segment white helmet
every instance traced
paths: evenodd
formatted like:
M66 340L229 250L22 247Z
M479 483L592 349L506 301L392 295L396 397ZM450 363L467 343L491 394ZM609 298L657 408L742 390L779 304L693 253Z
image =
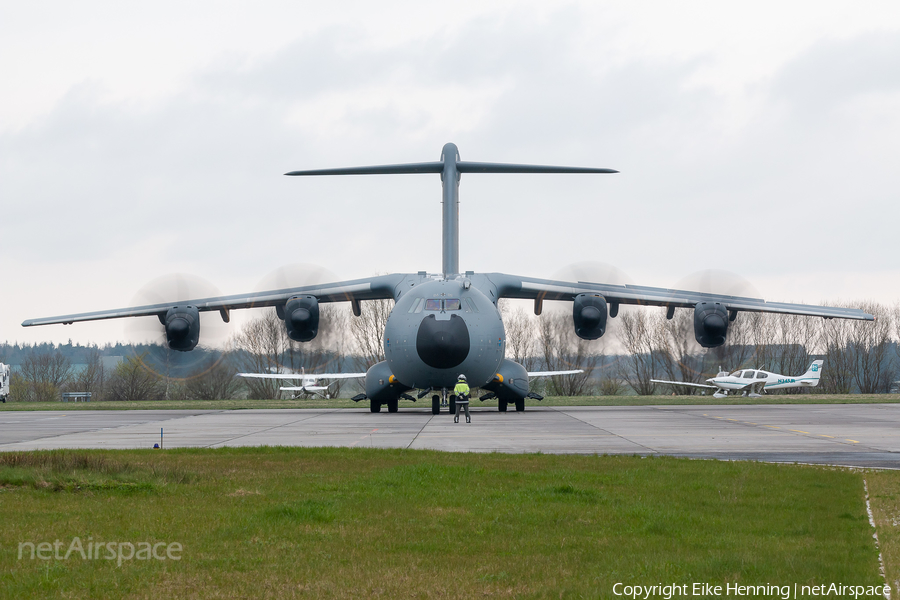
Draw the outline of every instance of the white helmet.
M462 381L466 381L466 377L465 374L460 374L458 378L458 379Z

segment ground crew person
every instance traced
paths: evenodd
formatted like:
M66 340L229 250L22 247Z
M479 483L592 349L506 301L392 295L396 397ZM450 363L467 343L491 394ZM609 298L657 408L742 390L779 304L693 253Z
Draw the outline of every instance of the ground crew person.
M454 393L456 394L456 412L454 422L458 424L461 409L464 409L467 423L471 423L471 420L469 410L469 397L470 389L468 385L464 374L459 374L458 381L454 389Z

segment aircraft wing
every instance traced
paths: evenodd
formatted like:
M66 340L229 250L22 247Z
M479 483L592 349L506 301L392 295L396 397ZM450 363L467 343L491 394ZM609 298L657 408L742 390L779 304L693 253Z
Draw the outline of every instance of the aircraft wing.
M330 373L280 374L244 373L238 373L236 376L248 378L275 379L281 379L294 380L306 378L319 379L339 379L364 378L367 373ZM313 389L308 387L306 389Z
M709 389L718 389L716 386L704 384L686 382L670 381L650 379L651 382L666 384L687 386L694 387Z
M226 322L230 319L228 315L229 310L277 306L283 304L292 296L306 294L315 296L321 303L383 299L394 299L394 289L406 278L405 274L393 274L361 279L244 294L197 299L191 299L141 306L26 320L21 325L25 327L54 324L70 324L76 322L91 321L126 317L157 316L164 317L169 308L175 305L194 305L201 311L219 311Z
M626 304L684 308L694 308L698 302L713 302L721 304L730 311L766 312L874 321L874 316L859 309L774 302L754 298L632 285L620 285L586 282L570 282L523 277L498 273L485 274L496 287L499 298L508 298L542 300L573 300L577 295L585 293L600 293L609 304L618 305Z
M529 372L527 373L529 377L542 377L574 374L583 373L583 370L577 370L551 371L547 371Z

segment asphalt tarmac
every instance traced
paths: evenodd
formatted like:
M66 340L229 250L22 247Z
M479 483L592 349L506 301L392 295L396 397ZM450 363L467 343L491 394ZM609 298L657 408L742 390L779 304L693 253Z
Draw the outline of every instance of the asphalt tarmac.
M397 413L371 413L366 409L247 410L214 411L186 410L73 411L0 412L0 451L67 448L151 448L159 441L162 428L164 448L280 445L403 448L469 452L660 455L684 457L810 463L865 467L900 468L900 404L850 404L846 405L757 405L600 407L552 407L530 406L522 413L472 408L472 424L454 424L450 414L431 415L430 409L403 408Z

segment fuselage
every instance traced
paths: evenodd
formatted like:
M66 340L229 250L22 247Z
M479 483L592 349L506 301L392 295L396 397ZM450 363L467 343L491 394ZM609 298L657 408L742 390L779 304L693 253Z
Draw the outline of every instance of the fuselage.
M454 279L410 280L408 289L404 289L399 293L385 328L384 345L386 361L394 377L405 386L412 388L453 388L460 373L465 373L472 388L484 386L495 378L504 356L506 341L504 327L496 304L467 277Z

